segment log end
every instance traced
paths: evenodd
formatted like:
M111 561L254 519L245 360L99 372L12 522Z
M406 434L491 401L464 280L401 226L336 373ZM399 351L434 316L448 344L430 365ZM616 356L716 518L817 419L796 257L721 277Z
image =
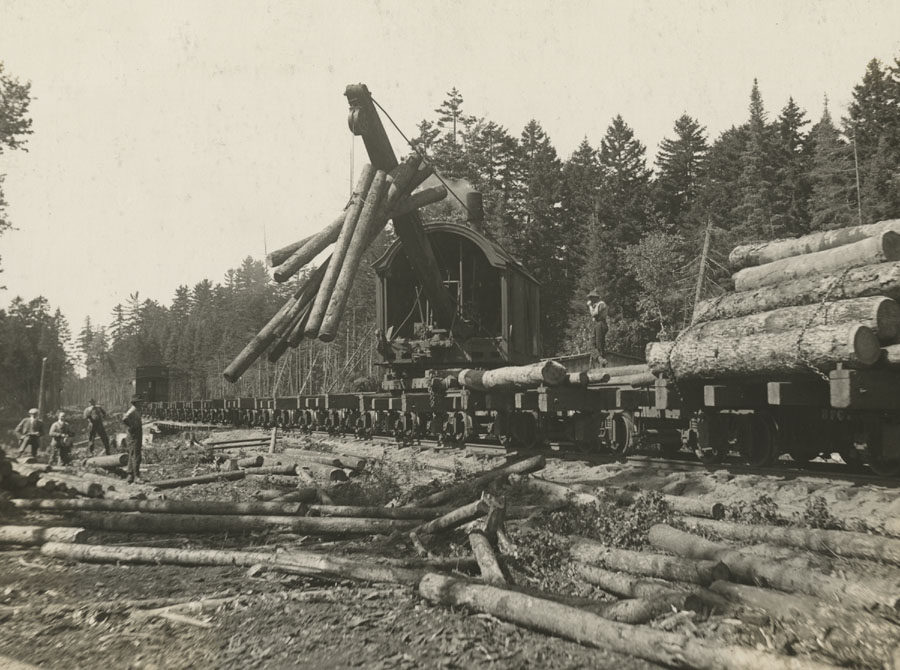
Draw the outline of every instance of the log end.
M888 230L881 234L880 238L882 250L885 257L884 261L895 261L900 260L900 234L891 230Z
M889 342L894 341L900 333L900 305L894 299L886 298L879 302L876 312L877 334L880 340Z
M866 365L871 365L878 361L881 356L881 348L879 340L877 336L873 330L864 326L857 326L851 330L849 343L859 363Z
M318 334L318 339L323 342L328 343L332 342L335 338L335 334L333 332L326 330L320 330Z

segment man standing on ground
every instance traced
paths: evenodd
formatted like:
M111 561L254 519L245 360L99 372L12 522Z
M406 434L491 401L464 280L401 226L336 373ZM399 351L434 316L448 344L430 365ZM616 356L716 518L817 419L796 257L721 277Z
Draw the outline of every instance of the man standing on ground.
M592 347L597 350L600 358L606 358L606 337L608 330L608 308L605 302L601 300L600 295L596 289L590 292L587 296L587 303L590 315L592 319Z
M66 420L66 416L64 412L59 412L57 419L51 426L49 433L52 449L49 463L53 465L59 462L63 465L68 465L71 461L71 449L74 435L74 431Z
M105 454L110 455L110 449L109 441L103 421L108 416L103 407L99 406L94 399L90 399L90 405L84 410L83 417L89 421L90 429L88 440L89 440L89 453L93 456L95 438L99 437L104 447Z
M27 448L31 446L31 453L32 457L36 457L40 443L40 438L43 433L43 423L38 416L39 412L36 408L29 409L29 417L24 418L16 427L15 432L20 437L20 448L17 456L22 456Z
M141 410L142 399L140 395L134 395L131 401L131 406L123 417L123 422L126 426L129 434L128 465L128 483L141 482L139 470L140 470L142 451L142 423Z

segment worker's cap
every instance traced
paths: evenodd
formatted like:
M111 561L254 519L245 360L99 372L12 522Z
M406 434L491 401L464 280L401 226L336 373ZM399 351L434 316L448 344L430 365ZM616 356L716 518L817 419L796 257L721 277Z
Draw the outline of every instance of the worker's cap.
M600 299L600 295L596 289L592 289L587 295L587 298L593 298Z
M58 418L64 418L66 415L67 414L63 411L61 411L57 413Z
M96 400L92 398L90 400L89 398L89 403L93 405L94 404L96 404Z
M27 412L30 414L38 414L39 412L40 411L36 408L32 408Z

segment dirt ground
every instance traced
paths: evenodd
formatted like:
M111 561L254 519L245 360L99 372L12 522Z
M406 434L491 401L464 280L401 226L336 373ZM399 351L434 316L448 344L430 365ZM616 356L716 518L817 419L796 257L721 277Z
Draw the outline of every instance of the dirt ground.
M0 657L48 668L334 668L355 667L378 668L647 668L654 664L522 629L491 616L429 605L409 587L299 577L244 568L118 565L73 563L45 557L36 549L0 551ZM594 486L611 485L651 490L725 503L735 518L767 512L795 522L809 514L810 502L821 496L830 519L848 527L877 529L900 512L900 489L846 479L791 475L767 477L706 470L683 471L662 465L623 463L594 464L584 459L550 459L541 475L550 480ZM284 445L355 454L371 459L363 476L328 489L337 504L384 504L392 500L401 502L503 461L464 455L464 451L404 448L352 439L322 439L293 435L281 440L276 454L266 456L266 464L295 461ZM509 525L518 549L510 569L518 584L602 600L610 597L577 580L555 530L576 522L562 511ZM85 541L92 543L270 551L301 548L348 555L361 551L396 557L414 557L404 537L379 537L336 542L276 532L240 536L156 536L95 532ZM722 643L738 643L772 651L807 653L787 631L764 621L756 628L726 617L676 612L656 620L653 627L687 632ZM144 478L149 481L214 471L216 464L182 435L160 438L145 448ZM296 487L292 480L274 475L163 491L169 499L252 501L259 490ZM605 510L613 519L603 521L600 539L623 546L638 546L645 527L667 513L640 502L633 507ZM215 597L236 597L214 609L191 615L205 626L141 616L145 607ZM514 503L548 502L516 485L498 492ZM433 547L438 554L459 555L467 550L462 534ZM217 441L265 434L258 430L216 432ZM0 513L22 523L32 518L4 507ZM897 569L873 564L887 578L897 578ZM248 455L259 451L243 450L229 455Z

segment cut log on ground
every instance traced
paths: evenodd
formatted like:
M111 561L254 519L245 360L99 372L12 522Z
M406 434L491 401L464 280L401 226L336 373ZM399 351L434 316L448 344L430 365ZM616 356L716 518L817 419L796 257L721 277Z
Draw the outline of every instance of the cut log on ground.
M81 513L54 522L58 525L75 525L93 529L121 532L133 532L155 534L182 533L241 533L257 531L292 532L313 535L330 535L335 536L388 534L398 531L407 531L416 525L416 521L385 519L369 519L342 517L314 517L235 515L139 513L113 513L99 514Z
M56 485L56 488L62 488L58 485L64 485L65 489L79 493L81 495L93 498L101 498L106 494L106 489L103 484L85 478L57 472L47 472L40 475L37 485L40 489L48 485Z
M246 468L242 471L248 475L273 475L296 476L297 472L297 468L295 464L290 464L286 465L277 465Z
M900 609L900 588L886 580L879 580L869 577L855 576L850 580L812 571L789 568L777 561L761 560L759 556L745 553L726 544L712 542L698 536L658 523L649 530L649 542L654 546L688 558L712 560L720 560L727 565L734 579L753 584L767 586L791 593L799 592L819 597L828 602L836 602L863 608L886 607L890 610Z
M876 535L848 531L740 524L731 522L700 519L685 520L688 525L696 529L711 531L724 538L753 543L769 543L833 555L887 562L900 566L900 540Z
M245 458L237 459L236 463L239 468L254 468L263 466L264 458L261 454L256 456L246 457Z
M463 387L484 391L499 390L513 391L535 388L541 385L558 385L564 383L567 379L566 367L556 361L548 360L529 365L519 366L510 366L484 371L476 371L465 369L459 373L458 380Z
M259 436L233 440L221 441L209 441L195 444L205 448L218 448L216 447L227 448L232 445L234 448L238 448L247 444L254 444L262 442L267 442L268 436L263 435Z
M341 482L348 481L349 478L346 472L341 468L318 463L301 463L297 470L298 472L303 471L312 475L315 479L319 479L331 482Z
M48 527L34 526L2 525L0 529L0 545L10 545L33 546L41 545L47 542L74 543L81 542L86 536L85 528L73 527Z
M900 232L900 219L893 219L870 224L843 228L813 233L796 238L772 240L772 241L740 245L734 248L729 255L729 265L735 270L771 263L782 259L809 254L851 244L889 231Z
M179 488L179 487L223 481L233 481L245 478L248 470L238 470L234 471L219 472L191 477L160 480L150 483L157 489Z
M693 337L701 338L742 337L763 333L776 333L805 328L844 324L855 324L867 327L874 331L881 342L892 342L900 332L900 305L892 299L881 296L874 296L822 302L817 304L793 307L785 307L766 312L716 321L709 321L692 326L687 332Z
M254 440L231 444L214 445L214 446L201 445L211 452L216 451L248 449L253 449L268 446L269 438L261 438Z
M454 607L463 607L489 614L532 630L554 635L583 644L632 656L668 666L704 669L757 670L764 668L770 670L832 667L808 660L785 657L741 647L707 644L693 637L610 621L594 614L549 600L494 586L468 583L461 580L434 574L426 574L419 584L419 594L428 601Z
M270 515L301 516L307 513L307 506L299 503L267 502L253 502L243 503L223 501L159 500L119 500L73 498L75 499L15 499L10 502L18 509L51 512L78 511L141 512L147 513L205 515Z
M489 501L492 496L483 493L481 499L453 510L437 518L417 526L413 531L419 536L427 535L452 529L486 514L492 505Z
M127 465L128 459L128 455L124 453L120 454L116 454L87 458L84 462L85 465L89 466L105 468L118 468Z
M607 592L620 597L629 598L649 598L681 592L684 597L688 596L688 592L669 582L661 580L636 577L622 572L615 572L592 565L578 563L575 568L579 576L589 583L597 586ZM678 609L686 609L684 606Z
M92 545L73 545L53 542L42 545L41 551L44 555L64 559L97 563L163 564L191 566L230 565L247 567L258 564L283 572L313 577L345 578L365 581L416 584L422 576L422 571L378 564L370 557L343 558L306 552L294 551L275 554L271 553L218 550L200 550ZM72 546L79 546L80 550L72 551Z
M842 663L875 667L889 667L892 654L898 635L897 625L886 620L863 612L850 612L807 596L786 594L756 587L716 581L709 589L714 592L741 606L754 608L782 621L797 637L800 644L820 649L830 657Z
M497 479L505 477L511 474L521 474L533 472L542 469L546 463L546 459L542 454L526 459L505 465L482 474L470 480L448 488L410 503L409 507L433 507L453 500L464 495L477 495L479 489Z
M315 504L309 506L309 516L340 517L381 518L422 520L428 520L435 519L453 510L447 508L399 507L338 506L334 505L321 505Z
M477 530L469 533L468 538L473 553L478 563L482 580L488 584L505 585L507 582L490 542L489 538L482 532Z
M637 575L649 576L673 581L688 582L707 586L714 581L730 578L730 573L724 562L713 560L692 560L641 551L634 551L610 547L591 540L582 539L575 542L570 549L571 555L578 561L591 565L604 565L608 568Z
M763 333L746 337L718 338L695 337L687 330L670 348L670 343L650 343L647 348L647 360L656 375L671 374L678 380L711 379L808 374L832 370L839 364L849 368L865 368L876 362L881 355L880 343L872 330L863 326L843 324L834 326L822 326L771 334Z
M346 467L341 459L335 455L322 452L311 451L292 447L286 447L287 454L286 455L302 463L317 463L339 468Z
M774 261L763 266L749 267L739 271L733 276L736 291L740 292L771 285L777 285L808 276L840 271L857 267L900 260L900 234L889 230L853 243L821 251Z
M870 265L841 272L812 276L778 285L737 293L726 293L716 298L702 301L697 305L695 323L725 319L763 312L785 307L818 304L825 298L835 300L872 296L881 296L900 300L900 262Z

